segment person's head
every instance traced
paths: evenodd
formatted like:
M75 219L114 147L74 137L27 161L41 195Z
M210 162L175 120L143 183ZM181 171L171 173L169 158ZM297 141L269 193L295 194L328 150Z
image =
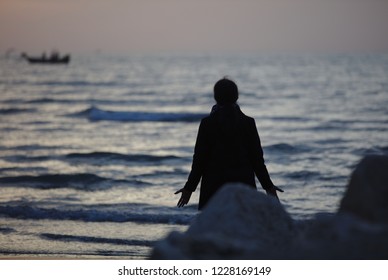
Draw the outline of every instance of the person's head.
M238 90L237 86L234 82L230 80L225 77L217 82L214 87L214 98L219 105L224 105L233 104L237 102L238 98Z

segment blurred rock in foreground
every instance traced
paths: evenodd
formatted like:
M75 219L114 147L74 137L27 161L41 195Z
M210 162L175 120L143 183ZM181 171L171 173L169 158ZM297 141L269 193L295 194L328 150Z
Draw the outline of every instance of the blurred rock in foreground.
M347 190L337 214L318 215L315 219L302 221L294 221L281 205L275 199L242 184L229 184L216 194L206 207L197 217L185 233L172 232L167 238L157 243L151 255L151 259L388 259L388 156L369 156L363 159L354 172Z
M366 157L361 161L352 175L345 195L341 202L340 209L339 211L353 214L372 223L384 223L388 225L388 156L379 156L375 155Z

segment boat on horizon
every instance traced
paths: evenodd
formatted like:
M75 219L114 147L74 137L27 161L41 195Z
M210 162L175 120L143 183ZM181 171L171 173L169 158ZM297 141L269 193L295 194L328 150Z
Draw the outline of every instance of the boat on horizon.
M25 53L22 53L21 57L27 60L29 63L34 64L68 64L70 61L70 56L71 55L67 54L61 57L58 52L54 52L48 57L47 58L45 54L39 57L33 57L29 56Z

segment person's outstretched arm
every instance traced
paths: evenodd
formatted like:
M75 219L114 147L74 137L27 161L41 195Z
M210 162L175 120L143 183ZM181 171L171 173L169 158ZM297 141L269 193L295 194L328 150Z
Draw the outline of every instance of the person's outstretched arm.
M188 179L184 187L176 192L174 194L182 193L181 197L178 202L177 206L182 207L188 203L190 199L191 195L196 189L202 177L205 164L206 164L209 146L208 139L208 133L204 120L202 120L200 124L196 141L193 158L191 171L188 177Z
M252 150L250 154L251 156L251 161L253 165L254 171L260 183L265 190L267 194L273 196L278 199L277 192L283 192L283 190L274 185L271 179L268 171L264 161L264 156L259 135L257 129L256 124L254 119L251 119L250 122L248 135L251 149Z

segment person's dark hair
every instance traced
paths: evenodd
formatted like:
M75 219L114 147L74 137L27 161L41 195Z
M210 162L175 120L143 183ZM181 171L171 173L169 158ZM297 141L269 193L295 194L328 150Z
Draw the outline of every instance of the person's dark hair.
M238 89L236 84L232 81L224 77L224 78L220 80L215 84L214 89L214 99L216 100L217 104L221 105L234 104L238 99Z
M239 97L237 85L232 81L225 77L214 84L214 97L217 103L213 108L212 113L213 117L217 120L218 126L220 130L224 135L230 141L239 137L240 133L239 134L240 127L239 123L243 115L239 107L236 103Z

